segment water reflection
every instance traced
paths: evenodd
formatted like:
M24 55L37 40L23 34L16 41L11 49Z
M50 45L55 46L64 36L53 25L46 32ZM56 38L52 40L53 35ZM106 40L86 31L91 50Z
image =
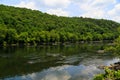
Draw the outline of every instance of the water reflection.
M99 69L98 67L97 69L96 62L98 63L100 62L102 64L114 62L119 61L119 59L115 59L111 60L107 61L109 60L101 61L99 58L95 63L92 59L92 62L94 62L92 65L90 62L88 66L84 65L81 64L76 66L70 65L66 65L54 67L52 67L48 69L43 70L40 72L33 73L21 76L17 76L9 78L5 78L4 80L92 80L92 77L97 74L105 72L104 71Z
M82 65L76 66L65 65L63 66L52 68L50 68L41 72L37 73L27 74L29 75L19 76L18 78L17 76L17 80L87 80L91 79L91 75L92 77L95 73L96 75L96 72L100 72L100 70L93 66L86 66ZM11 80L15 79L16 77L11 78L5 79L6 80L11 79Z
M103 49L103 47L108 46L104 43L96 44L92 43L90 44L74 44L62 46L58 45L59 46L44 46L24 48L20 48L12 47L13 48L0 49L0 72L3 72L1 73L0 74L0 79L9 80L91 80L95 74L102 73L104 72L97 67L100 65L109 65L112 63L119 61L119 58L114 55L107 53L101 54L97 53L97 50Z

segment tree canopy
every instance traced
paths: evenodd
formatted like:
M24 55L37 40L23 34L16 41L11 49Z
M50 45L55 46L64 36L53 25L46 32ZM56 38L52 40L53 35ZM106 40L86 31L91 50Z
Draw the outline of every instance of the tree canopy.
M19 8L10 6L0 5L0 44L3 44L3 42L6 42L10 44L15 43L39 43L46 42L44 43L53 42L68 42L85 41L104 40L110 40L114 39L119 36L120 32L118 32L120 25L119 23L109 20L101 19L97 19L78 17L65 17L53 15L48 15L50 14L39 12L41 11L27 9L25 8Z

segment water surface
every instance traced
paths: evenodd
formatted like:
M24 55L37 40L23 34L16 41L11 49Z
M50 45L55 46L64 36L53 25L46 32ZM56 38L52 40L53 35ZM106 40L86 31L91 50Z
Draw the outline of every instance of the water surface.
M82 44L82 43L80 44L72 44L62 45L46 46L28 47L14 47L0 48L0 79L3 80L92 80L93 76L100 73L104 73L104 71L99 69L98 66L101 65L109 65L112 63L119 61L119 58L111 53L99 53L96 51L104 49L104 47L108 46L109 43L86 43Z

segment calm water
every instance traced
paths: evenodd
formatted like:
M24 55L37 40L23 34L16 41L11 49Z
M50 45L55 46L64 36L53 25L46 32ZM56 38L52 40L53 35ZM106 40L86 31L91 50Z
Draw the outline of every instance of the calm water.
M98 66L101 65L108 65L115 62L119 61L119 58L116 56L110 53L97 53L97 51L102 49L107 46L108 46L109 43L87 43L83 44L74 44L66 45L48 46L29 47L16 47L0 48L0 80L92 80L93 76L99 73L103 73L104 71L99 69Z

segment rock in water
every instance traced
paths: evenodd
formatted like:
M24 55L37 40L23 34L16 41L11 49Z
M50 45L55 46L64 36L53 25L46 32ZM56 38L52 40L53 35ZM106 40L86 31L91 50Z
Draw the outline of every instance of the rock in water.
M112 64L109 66L103 66L105 65L98 66L98 68L103 69L107 68L106 67L112 70L117 70L115 71L120 70L120 62L115 62L117 63Z
M98 50L97 53L104 53L106 51L102 50Z

